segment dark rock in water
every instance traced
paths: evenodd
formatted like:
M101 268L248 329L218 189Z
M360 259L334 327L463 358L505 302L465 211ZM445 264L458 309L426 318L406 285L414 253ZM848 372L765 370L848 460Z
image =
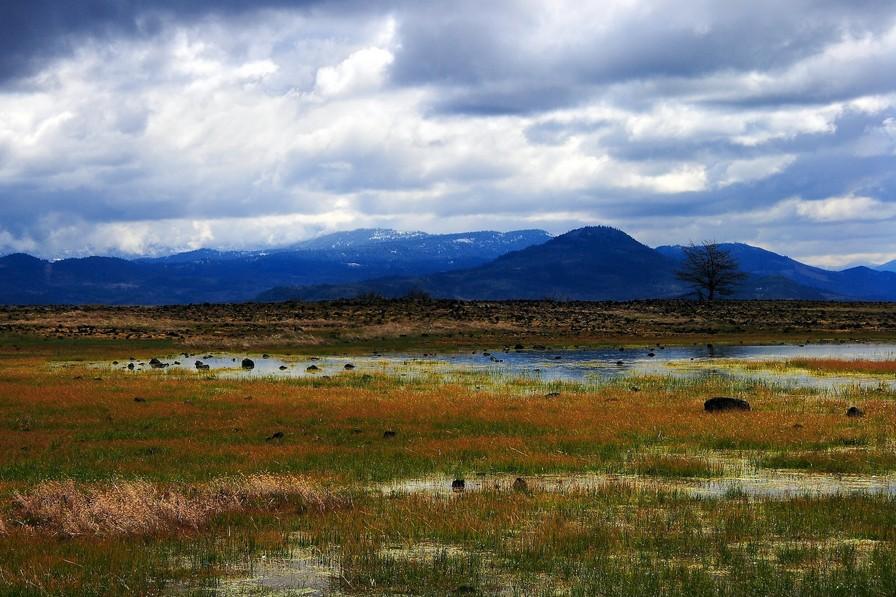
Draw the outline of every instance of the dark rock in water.
M453 491L463 491L465 488L465 480L461 479L455 479L452 483L451 487Z
M524 348L525 347L521 344L516 344L514 347L515 350L523 350Z
M528 484L522 477L517 477L512 486L512 490L519 492L524 492L528 491Z
M271 441L280 440L284 438L284 433L281 431L277 431L270 436L266 438L266 441L270 442Z
M154 358L150 359L149 364L151 367L157 369L167 367L167 364L162 362L158 359L154 357Z
M387 430L383 432L383 437L384 439L388 439L395 438L397 434L397 432L393 430Z
M135 366L134 363L130 363L127 365L127 369L132 370L134 370Z
M120 363L117 360L115 361L114 362L113 360L112 365L117 365Z
M649 357L655 357L655 353L653 352L648 352L647 355Z
M751 406L747 401L742 399L730 397L712 397L704 403L704 410L707 412L720 412L737 410L744 411L751 411Z
M546 350L547 347L545 345L537 344L535 345L533 345L533 349L536 350Z
M351 370L355 368L355 366L354 365L350 363L346 363L344 366L344 369L347 370Z
M306 368L306 372L316 372L322 370L317 366L313 364Z
M133 398L133 401L137 403L142 403L146 402L146 399L138 396Z
M249 370L254 369L255 364L252 360L248 358L244 358L241 363L241 367L244 369Z
M265 352L262 356L263 359L269 359L270 357L270 355L266 353Z
M201 361L197 360L198 361L195 361L194 365L197 370L210 370L210 365L206 364Z
M287 370L288 367L284 365L280 365L278 369L281 371Z
M553 391L548 393L543 397L548 398L555 398L560 396L560 392L556 391Z
M624 362L620 360L619 359L616 363L617 366L623 366L624 364Z
M847 417L853 418L857 418L864 417L865 414L863 410L855 406L850 406L846 413Z

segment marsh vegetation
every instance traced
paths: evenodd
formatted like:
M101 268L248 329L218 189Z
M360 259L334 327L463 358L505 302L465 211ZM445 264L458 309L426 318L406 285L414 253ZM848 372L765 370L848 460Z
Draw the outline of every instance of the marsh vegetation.
M259 594L291 591L312 594L772 594L893 594L896 590L896 394L891 384L853 382L893 379L893 363L884 345L852 344L878 352L839 359L807 357L721 358L705 366L718 371L683 375L674 368L629 369L622 375L551 376L525 370L531 362L574 361L558 341L543 349L505 347L506 327L491 323L475 358L519 359L516 368L493 363L471 368L448 348L451 340L401 331L378 342L394 348L373 356L368 338L353 346L340 342L233 350L244 339L230 335L214 345L163 340L113 339L104 334L49 337L32 312L0 346L0 583L5 594ZM679 344L633 339L621 353L682 350L694 345L689 332ZM706 413L703 402L718 395L749 400L750 411ZM208 356L222 367L150 367L150 358L188 363ZM780 383L773 374L791 370L837 383ZM880 339L879 327L866 338L835 334L829 341ZM244 372L241 358L252 358L255 368ZM846 416L852 406L865 416Z

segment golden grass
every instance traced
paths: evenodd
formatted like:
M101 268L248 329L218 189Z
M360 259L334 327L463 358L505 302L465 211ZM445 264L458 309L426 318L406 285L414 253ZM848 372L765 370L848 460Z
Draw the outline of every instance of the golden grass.
M875 360L819 358L817 359L790 359L785 362L783 366L810 370L818 372L845 373L888 374L896 374L896 360Z
M42 482L23 493L16 493L13 498L12 517L19 526L60 535L145 535L180 529L197 529L215 515L257 508L271 510L288 503L299 503L302 507L324 510L343 504L344 499L314 487L304 478L291 475L270 475L260 474L223 479L200 485L183 486L154 484L143 480L120 481L96 486L84 486L71 480ZM6 531L9 525L0 521L0 528Z

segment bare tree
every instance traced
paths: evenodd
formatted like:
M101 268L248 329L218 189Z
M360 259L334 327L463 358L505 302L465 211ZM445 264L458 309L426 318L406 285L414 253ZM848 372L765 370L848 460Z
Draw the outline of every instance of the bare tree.
M702 300L705 291L707 300L713 300L718 295L731 295L738 284L746 278L746 274L740 270L737 262L730 253L715 242L705 241L700 244L692 244L684 248L684 260L675 275L678 279L694 287Z

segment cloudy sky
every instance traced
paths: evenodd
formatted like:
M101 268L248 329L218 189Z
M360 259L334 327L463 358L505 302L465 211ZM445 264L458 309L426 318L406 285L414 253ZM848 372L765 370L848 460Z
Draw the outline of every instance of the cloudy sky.
M433 2L170 0L8 0L0 5L0 253L23 251L47 257L94 253L127 255L163 253L200 247L247 248L281 245L329 231L371 226L437 232L489 229L543 228L554 233L596 222L618 226L650 245L708 239L745 241L828 267L896 259L896 4L891 0L657 0Z

